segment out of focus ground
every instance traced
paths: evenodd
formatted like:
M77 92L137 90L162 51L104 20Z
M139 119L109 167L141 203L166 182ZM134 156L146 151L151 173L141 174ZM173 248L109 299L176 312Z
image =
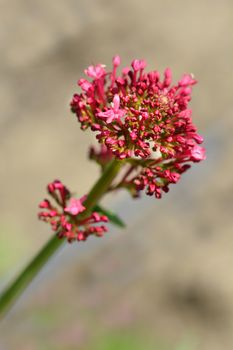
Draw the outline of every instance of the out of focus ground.
M229 0L218 1L150 0L141 1L69 0L32 2L28 0L2 0L0 6L0 42L1 46L0 67L1 76L0 91L1 101L0 138L1 180L0 197L0 248L2 284L18 271L48 238L49 228L36 220L37 203L43 198L47 182L59 177L80 195L86 193L98 175L95 165L88 162L86 156L89 144L95 140L89 132L82 133L74 117L70 114L68 104L84 68L91 63L105 63L110 66L112 55L120 54L125 65L135 57L147 59L149 69L171 67L177 80L184 72L193 72L200 83L194 89L192 106L194 119L201 133L206 137L207 161L193 168L173 190L161 200L145 199L133 203L127 195L109 199L110 205L120 212L128 224L127 230L123 232L113 229L104 240L95 240L63 250L28 291L0 326L0 350L66 349L104 349L104 341L112 334L125 339L118 348L136 349L135 342L143 344L142 349L163 349L162 344L170 349L180 349L215 350L233 350L233 179L232 175L233 125L232 110L233 72L232 68L233 54L233 3Z

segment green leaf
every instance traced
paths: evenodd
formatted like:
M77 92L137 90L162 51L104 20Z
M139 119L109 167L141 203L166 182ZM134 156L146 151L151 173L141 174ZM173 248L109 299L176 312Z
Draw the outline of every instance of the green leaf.
M109 221L117 226L122 227L120 228L125 228L126 226L126 225L119 216L114 213L113 212L106 209L99 205L96 205L93 209L93 211L95 211L108 217Z

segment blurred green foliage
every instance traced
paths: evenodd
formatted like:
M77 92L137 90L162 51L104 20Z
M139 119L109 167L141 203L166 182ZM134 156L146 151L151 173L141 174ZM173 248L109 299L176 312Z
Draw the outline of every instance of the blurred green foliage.
M129 333L125 334L122 332L121 334L117 333L112 334L108 335L103 339L97 343L93 344L88 350L196 350L196 348L193 344L193 342L189 339L182 341L178 344L170 345L164 340L161 340L149 337L145 335L143 336L139 334L135 335L135 333Z
M116 333L108 335L107 335L101 340L96 344L96 343L91 346L90 350L169 350L169 347L162 343L163 342L153 340L147 337L141 336L142 335L137 335L134 333L130 333L124 334L124 332L120 333L122 334Z

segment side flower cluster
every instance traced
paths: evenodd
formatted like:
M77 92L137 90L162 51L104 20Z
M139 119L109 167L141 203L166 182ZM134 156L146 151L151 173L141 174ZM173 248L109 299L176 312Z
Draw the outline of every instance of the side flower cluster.
M97 133L96 137L102 146L102 154L98 156L98 163L103 162L108 157L114 157L124 160L137 159L137 176L131 177L130 183L124 185L134 186L134 191L140 191L144 189L150 195L154 194L157 198L161 197L162 191L167 192L170 183L176 183L179 179L181 174L190 167L190 163L205 160L205 150L200 145L203 141L192 121L192 112L188 107L191 97L192 87L197 82L192 75L184 74L177 84L172 85L172 74L170 68L166 69L162 78L158 71L145 72L146 62L142 60L133 60L130 67L125 67L118 76L117 69L120 64L120 56L114 56L112 71L107 72L104 65L89 66L84 72L90 79L79 79L78 84L83 92L74 94L71 104L71 111L76 114L83 130L89 128ZM92 150L92 159L98 155Z
M70 192L62 182L56 180L48 184L47 188L48 194L52 197L54 204L49 199L44 199L38 206L43 210L38 215L41 220L49 223L54 231L56 231L59 238L66 238L68 242L79 241L85 241L90 235L94 235L100 237L107 231L106 225L100 225L100 223L107 222L109 218L94 211L90 216L81 215L85 218L78 217L80 213L85 213L86 209L84 205L86 195L79 199L77 199L72 197Z

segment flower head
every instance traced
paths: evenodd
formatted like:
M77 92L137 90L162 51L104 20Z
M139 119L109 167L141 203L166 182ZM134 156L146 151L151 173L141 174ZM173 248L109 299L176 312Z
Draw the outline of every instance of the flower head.
M164 79L161 80L158 71L144 72L146 64L144 60L132 60L131 68L124 68L120 76L116 76L116 69L120 63L120 57L116 55L113 59L113 68L112 72L107 73L102 65L91 66L84 72L93 79L90 83L84 79L80 79L79 84L84 92L74 95L71 105L72 110L77 116L83 129L90 127L97 132L97 138L99 142L106 145L116 157L122 158L133 157L149 158L154 151L159 150L166 159L174 158L190 151L195 146L198 135L191 119L191 110L187 108L191 97L191 88L196 82L192 75L185 74L176 85L171 85L172 79L171 69L167 68L164 73Z
M116 55L113 59L113 69L108 73L102 65L91 66L84 72L91 78L91 82L81 78L79 82L82 92L74 95L71 104L72 111L76 114L83 130L89 128L97 133L96 137L100 144L105 146L114 157L121 159L134 159L141 160L141 170L133 183L138 189L147 186L151 183L152 175L155 183L150 185L149 194L154 193L159 196L157 188L166 190L169 183L174 183L174 179L178 180L179 176L173 174L180 174L188 167L184 164L192 162L198 162L205 159L205 150L199 146L203 141L192 121L192 112L188 107L191 97L192 88L197 82L191 74L184 74L177 84L172 84L172 73L170 69L166 69L162 78L157 70L145 73L146 61L137 59L133 60L130 67L123 68L121 73L117 76L117 69L120 63L120 57ZM146 160L152 160L149 168L152 172L149 177L146 170L147 166ZM159 171L154 168L160 166ZM147 173L147 181L144 180Z
M102 236L108 229L103 225L99 225L99 223L108 221L107 217L96 212L94 212L88 216L81 219L77 215L86 211L84 204L87 197L85 196L79 199L71 198L70 192L58 179L48 185L48 192L51 196L57 205L52 204L50 200L46 199L41 202L39 206L42 210L38 215L41 220L49 223L54 231L56 231L59 238L66 238L70 242L77 240L78 241L84 241L90 235Z

